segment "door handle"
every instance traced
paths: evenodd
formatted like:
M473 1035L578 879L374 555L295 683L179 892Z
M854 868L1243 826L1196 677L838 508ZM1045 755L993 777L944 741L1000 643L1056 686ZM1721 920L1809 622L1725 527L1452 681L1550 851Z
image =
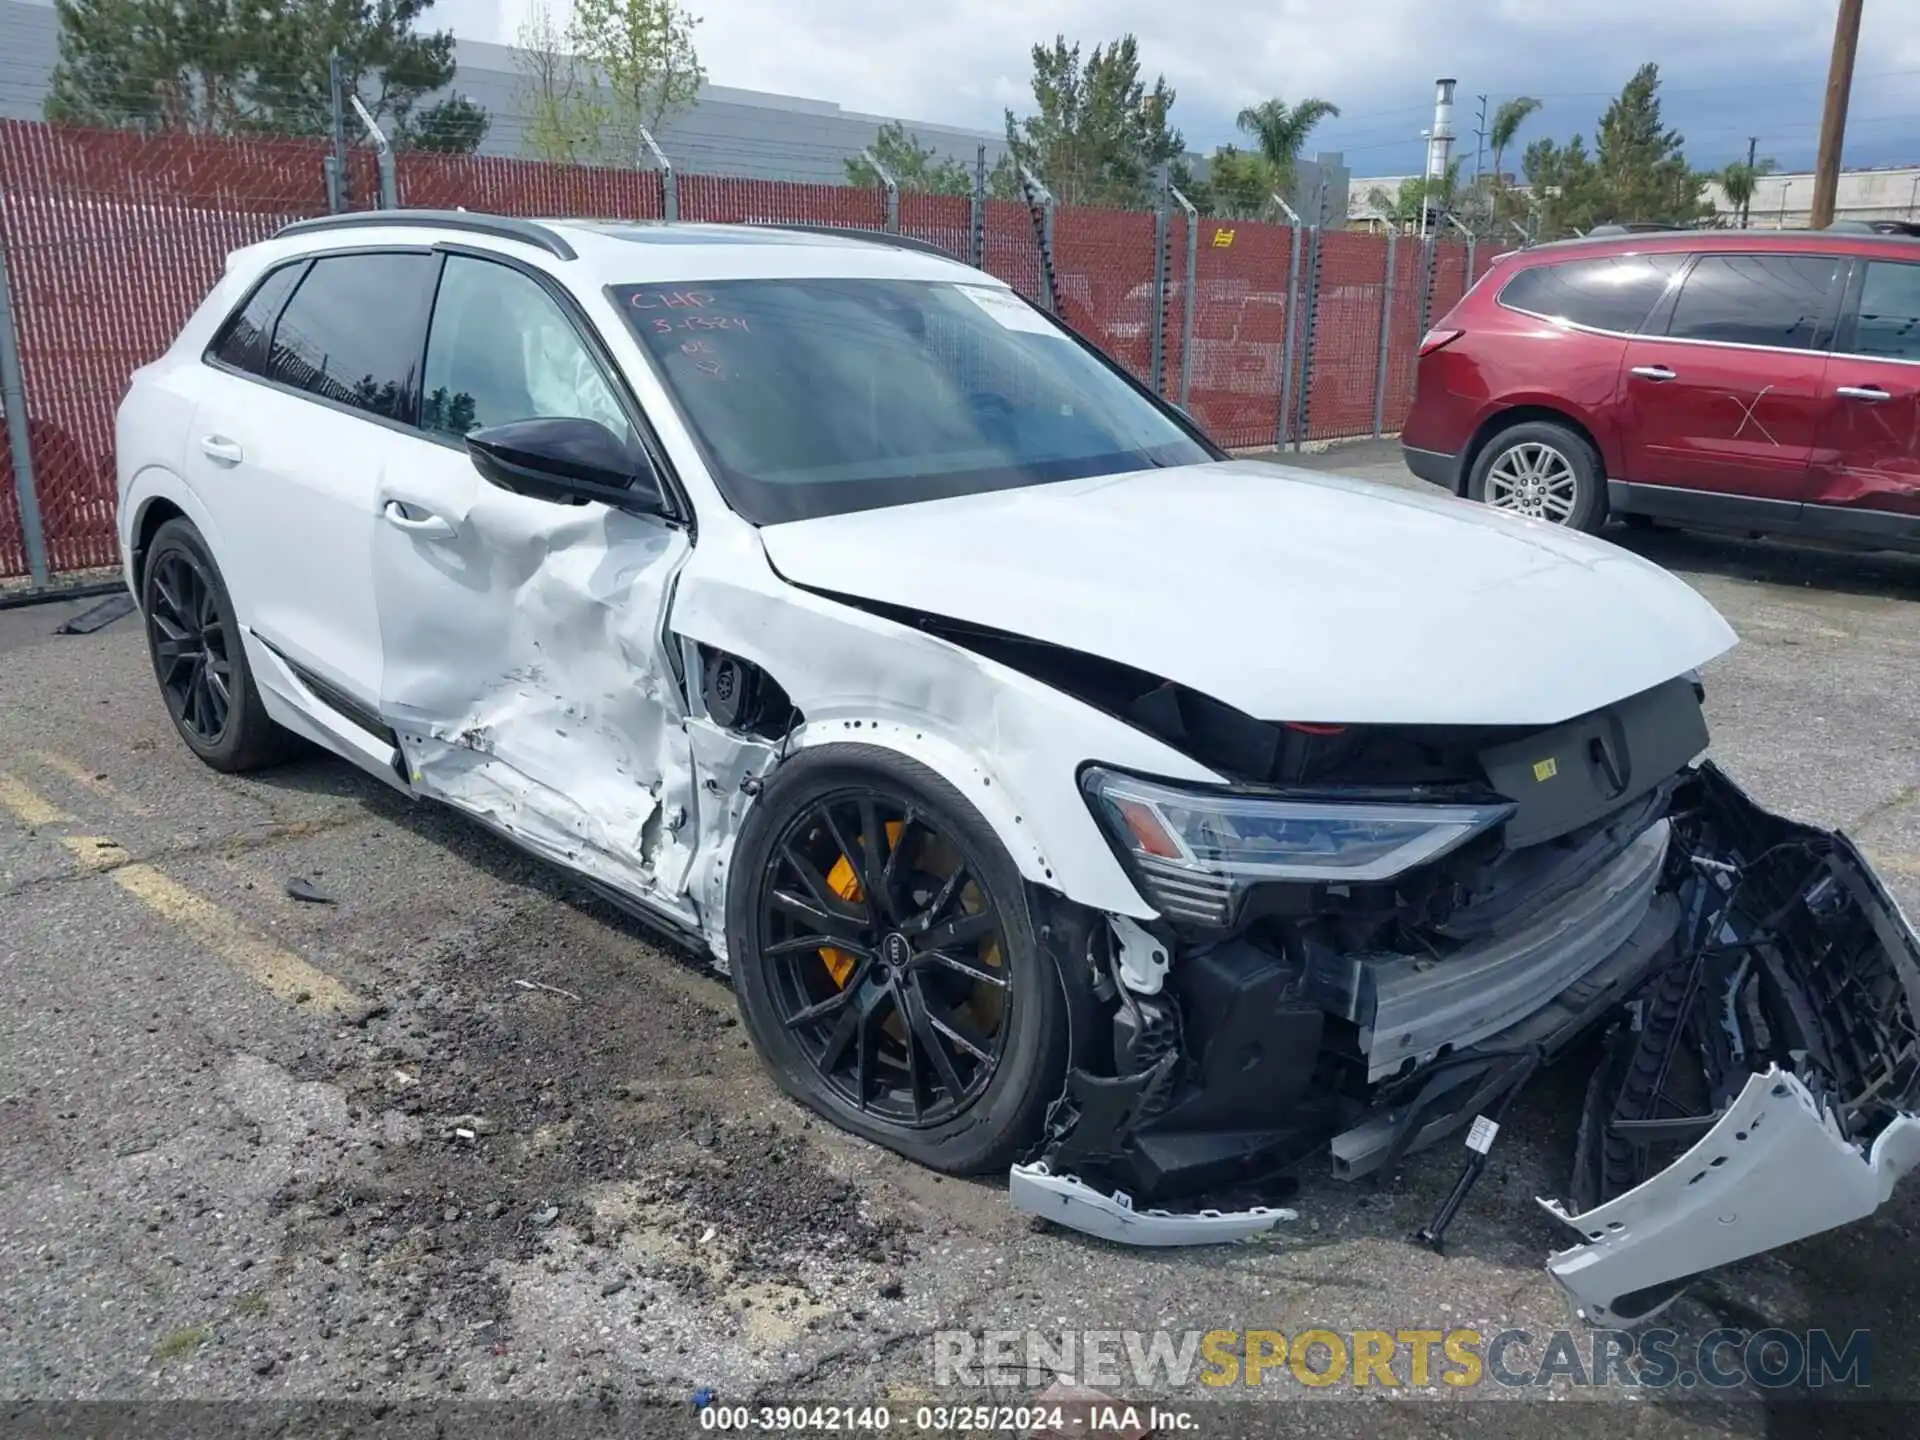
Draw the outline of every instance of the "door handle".
M1630 373L1635 376L1657 382L1665 382L1677 378L1674 370L1663 365L1643 365L1632 367Z
M1836 392L1837 396L1871 403L1883 401L1892 398L1889 392L1877 386L1838 386Z
M219 435L204 435L199 442L202 451L208 458L225 465L238 465L244 458L244 451L238 443Z
M418 538L440 540L453 538L457 533L456 526L439 515L425 512L417 516L409 515L406 507L401 501L389 499L385 504L382 512L385 519L397 528Z

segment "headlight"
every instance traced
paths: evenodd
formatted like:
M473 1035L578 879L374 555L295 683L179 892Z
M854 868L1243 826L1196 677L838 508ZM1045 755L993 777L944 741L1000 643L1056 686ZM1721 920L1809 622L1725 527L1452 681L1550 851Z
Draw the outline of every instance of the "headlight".
M1230 792L1179 788L1092 766L1083 773L1082 784L1101 820L1142 883L1147 898L1171 918L1211 925L1228 924L1241 891L1262 882L1353 883L1385 881L1431 861L1509 817L1511 805L1436 805L1285 800Z

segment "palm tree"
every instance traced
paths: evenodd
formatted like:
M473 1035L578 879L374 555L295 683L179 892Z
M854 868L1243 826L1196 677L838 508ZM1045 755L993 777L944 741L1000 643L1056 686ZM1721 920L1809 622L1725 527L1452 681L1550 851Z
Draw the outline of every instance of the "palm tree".
M1503 153L1511 145L1524 122L1542 106L1540 98L1529 96L1518 96L1504 102L1497 109L1488 133L1496 185L1501 174Z
M1740 228L1746 228L1746 216L1755 187L1756 177L1753 168L1743 161L1736 161L1727 165L1716 178L1730 208L1740 219Z
M1753 163L1739 161L1730 163L1715 177L1726 198L1730 208L1739 214L1741 228L1747 228L1751 204L1758 178L1773 171L1776 162L1769 157Z
M1324 119L1340 116L1339 106L1322 99L1310 98L1290 107L1281 99L1273 98L1243 109L1237 117L1237 127L1252 139L1269 172L1270 188L1283 195L1290 195L1293 188L1296 163L1311 132Z

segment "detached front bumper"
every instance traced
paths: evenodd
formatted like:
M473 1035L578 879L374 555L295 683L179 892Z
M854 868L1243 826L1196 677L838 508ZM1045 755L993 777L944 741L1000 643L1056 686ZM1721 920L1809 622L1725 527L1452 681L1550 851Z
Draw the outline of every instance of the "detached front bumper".
M1362 1175L1461 1128L1580 1037L1601 1033L1608 1059L1594 1071L1582 1119L1574 1204L1542 1201L1584 1241L1553 1256L1548 1267L1591 1321L1622 1324L1651 1316L1699 1273L1870 1215L1920 1158L1920 939L1860 853L1845 837L1772 816L1708 763L1682 777L1664 816L1615 862L1546 916L1464 952L1460 977L1445 958L1414 973L1371 975L1365 993L1237 941L1177 958L1200 983L1166 1026L1146 1022L1146 1064L1103 1078L1075 1068L1035 1166L1015 1167L1015 1205L1122 1243L1190 1245L1269 1229L1280 1216L1271 1209L1200 1209L1209 1197L1254 1185L1330 1143L1336 1174ZM1420 1067L1379 1087L1383 1099L1357 1113L1307 1080L1312 1051L1364 1014L1393 1024L1363 1031L1358 1058L1374 1081L1397 1050Z
M1641 1321L1672 1299L1687 1280L1702 1272L1865 1218L1890 1197L1897 1182L1920 1163L1920 1115L1899 1114L1864 1149L1841 1134L1833 1114L1799 1078L1776 1066L1754 1075L1704 1138L1675 1163L1626 1194L1579 1215L1570 1215L1559 1200L1538 1202L1585 1237L1587 1243L1554 1254L1546 1266L1593 1324L1617 1324Z

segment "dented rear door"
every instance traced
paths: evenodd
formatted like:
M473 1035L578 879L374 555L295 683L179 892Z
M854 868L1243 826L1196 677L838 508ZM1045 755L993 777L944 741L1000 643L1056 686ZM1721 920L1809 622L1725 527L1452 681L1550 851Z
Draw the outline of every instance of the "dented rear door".
M1920 538L1920 264L1871 259L1856 263L1840 335L1826 371L1824 430L1805 518L1809 528L1864 538Z

